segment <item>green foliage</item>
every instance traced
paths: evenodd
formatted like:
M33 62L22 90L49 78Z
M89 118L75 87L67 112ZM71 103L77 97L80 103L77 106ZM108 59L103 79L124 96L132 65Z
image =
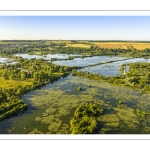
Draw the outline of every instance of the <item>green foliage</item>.
M71 129L70 127L71 133L72 134L92 134L96 128L97 126L97 122L95 118L96 117L92 117L84 116L80 121L73 119L70 121Z
M139 93L142 94L143 94L143 92L140 88L139 90Z
M23 71L23 73L21 73L21 80L26 80L26 75Z
M2 76L4 79L8 79L8 74L5 70L2 75Z
M10 74L10 77L9 75L10 80L13 80L14 78L14 74Z
M26 104L21 100L15 97L13 97L9 103L7 102L5 102L1 103L0 108L0 121L14 114L16 114L22 111L23 110L27 109L27 104Z
M119 100L118 104L123 104L123 101L121 100Z
M74 117L70 120L70 126L71 124L70 130L72 134L90 134L94 133L95 129L96 131L97 126L97 122L96 117L103 114L103 109L99 108L96 104L93 104L89 103L91 104L86 103L88 104L78 106L75 111L74 113Z
M80 91L83 89L80 87L79 86L77 90Z

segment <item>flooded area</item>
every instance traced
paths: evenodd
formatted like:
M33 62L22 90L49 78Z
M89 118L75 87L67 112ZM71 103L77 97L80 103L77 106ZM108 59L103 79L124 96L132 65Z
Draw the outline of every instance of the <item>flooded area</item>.
M78 66L82 67L98 63L101 63L99 62L104 63L109 61L120 60L125 59L125 57L115 57L111 56L113 57L107 56L96 56L92 57L89 57L81 59L83 58L76 58L72 60L62 61L54 61L53 63L57 65L68 66Z
M80 69L80 71L86 71L92 73L96 73L107 76L115 76L121 74L122 74L120 70L121 65L126 64L126 65L131 63L138 62L145 62L150 63L150 59L138 58L131 58L133 59L124 60L110 63L99 65L94 66L90 67L85 67L87 68ZM127 65L126 70L128 72L129 67Z
M18 56L24 58L33 59L34 58L38 59L51 60L51 58L64 59L66 59L70 56L82 56L82 55L68 54L53 54L41 55L37 55L33 54L35 55L25 54L16 54L13 56Z

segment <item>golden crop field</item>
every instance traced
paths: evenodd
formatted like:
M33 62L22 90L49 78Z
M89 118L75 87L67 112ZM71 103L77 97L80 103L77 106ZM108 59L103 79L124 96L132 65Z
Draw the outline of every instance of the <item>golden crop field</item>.
M94 45L96 45L102 48L123 48L127 49L129 47L127 46L132 46L137 49L140 50L144 50L146 48L150 48L150 43L143 43L129 42L95 42Z

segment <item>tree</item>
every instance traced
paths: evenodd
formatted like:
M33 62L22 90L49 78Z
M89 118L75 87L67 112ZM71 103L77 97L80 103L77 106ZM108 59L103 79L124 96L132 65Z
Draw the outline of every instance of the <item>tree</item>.
M80 87L79 86L77 90L80 91L83 89Z
M8 75L6 71L5 70L2 74L2 76L4 79L8 79Z
M147 80L150 81L150 73L149 71L146 75Z
M39 73L38 72L34 72L33 76L34 80L38 80L39 76Z
M10 74L9 79L12 80L14 79L14 74Z
M21 80L26 80L26 75L23 71L21 74Z

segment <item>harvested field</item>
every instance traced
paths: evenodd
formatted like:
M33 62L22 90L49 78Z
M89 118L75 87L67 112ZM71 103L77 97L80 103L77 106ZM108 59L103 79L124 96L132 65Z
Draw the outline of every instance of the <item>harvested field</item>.
M143 50L147 48L150 48L150 43L141 43L127 42L95 42L94 45L96 45L102 48L122 48L126 49L129 47L127 46L132 46L137 49L139 50Z

